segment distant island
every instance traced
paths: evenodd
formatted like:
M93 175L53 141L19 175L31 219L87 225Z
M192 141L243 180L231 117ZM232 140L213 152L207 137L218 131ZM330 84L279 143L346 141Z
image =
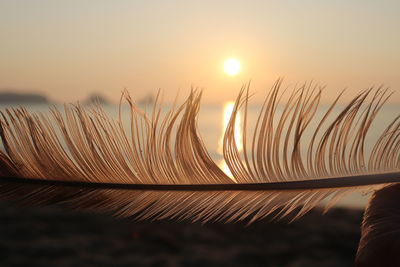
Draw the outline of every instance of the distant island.
M153 94L150 93L144 97L137 102L140 105L153 105L155 101L155 96L154 98Z
M21 103L34 104L49 104L49 100L44 96L39 94L31 93L18 93L4 92L0 92L0 104L17 104Z
M87 99L82 102L86 105L98 104L103 105L107 105L111 104L110 101L103 96L99 94L95 93L95 94L90 95Z

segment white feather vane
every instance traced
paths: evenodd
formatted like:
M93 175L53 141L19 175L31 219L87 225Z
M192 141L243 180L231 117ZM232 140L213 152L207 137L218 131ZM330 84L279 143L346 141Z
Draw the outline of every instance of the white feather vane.
M197 128L197 118L200 106L201 92L194 90L181 106L173 105L165 114L157 98L150 116L138 108L126 91L120 99L128 102L130 127L124 127L122 106L117 120L109 118L100 107L89 109L76 105L64 105L64 112L52 107L50 115L28 113L24 108L8 109L0 113L0 136L5 151L0 153L0 200L12 200L33 205L62 204L78 209L113 213L117 216L130 217L137 219L168 219L202 221L253 221L271 215L276 219L291 215L294 220L323 201L327 209L344 195L355 190L369 190L400 181L400 115L385 128L369 152L365 149L366 135L379 111L390 96L388 90L383 88L365 90L348 103L336 116L332 113L341 95L334 100L322 118L317 119L315 115L321 98L321 89L315 86L305 85L293 91L283 105L283 110L278 114L278 106L282 105L280 89L282 81L278 80L269 93L260 111L253 133L249 133L247 115L249 95L248 87L242 89L237 98L223 141L223 157L233 177L227 176L213 160L207 151ZM243 152L239 151L235 138L235 126L239 110L243 110ZM312 128L314 132L304 151L304 133Z

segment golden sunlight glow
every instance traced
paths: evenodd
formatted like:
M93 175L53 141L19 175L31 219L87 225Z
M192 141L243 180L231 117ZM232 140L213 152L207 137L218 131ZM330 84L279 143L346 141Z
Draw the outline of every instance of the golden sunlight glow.
M223 143L224 133L229 123L234 107L235 102L233 101L229 101L224 104L223 113L222 128L223 130L218 149L218 151L221 155L223 152ZM241 123L241 116L240 112L238 112L235 123L234 130L234 134L236 146L237 147L239 152L243 150L242 130ZM222 160L219 165L219 166L228 176L232 178L232 175L227 165L224 160Z
M234 58L230 58L224 62L224 72L229 75L232 76L237 75L240 71L240 63L238 60Z
M226 162L224 162L226 161L222 159L219 163L218 165L220 168L228 177L233 178L233 175L230 170Z

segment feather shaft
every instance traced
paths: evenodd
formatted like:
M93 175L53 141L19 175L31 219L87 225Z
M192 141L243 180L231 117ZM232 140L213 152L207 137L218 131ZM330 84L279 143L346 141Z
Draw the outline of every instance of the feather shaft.
M164 191L263 191L272 190L276 191L283 190L302 190L325 189L337 188L354 187L394 183L400 182L400 172L386 172L388 173L366 174L354 175L346 177L332 177L319 179L279 182L257 183L242 183L220 184L139 184L117 183L94 182L80 181L69 181L45 179L26 178L6 177L1 177L0 182L5 183L14 183L49 186L62 186L95 189L112 189L135 190Z

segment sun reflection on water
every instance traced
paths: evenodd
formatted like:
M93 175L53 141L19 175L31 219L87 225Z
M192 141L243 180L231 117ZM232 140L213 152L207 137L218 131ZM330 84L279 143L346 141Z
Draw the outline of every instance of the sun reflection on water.
M223 156L223 144L224 134L227 127L229 123L234 107L235 102L233 101L229 101L224 104L223 110L222 125L222 131L218 149L218 153ZM238 112L235 123L234 132L235 142L239 152L243 151L242 129L241 120L241 116L240 112ZM222 159L219 164L219 166L228 176L232 178L233 176L226 163L224 159Z

